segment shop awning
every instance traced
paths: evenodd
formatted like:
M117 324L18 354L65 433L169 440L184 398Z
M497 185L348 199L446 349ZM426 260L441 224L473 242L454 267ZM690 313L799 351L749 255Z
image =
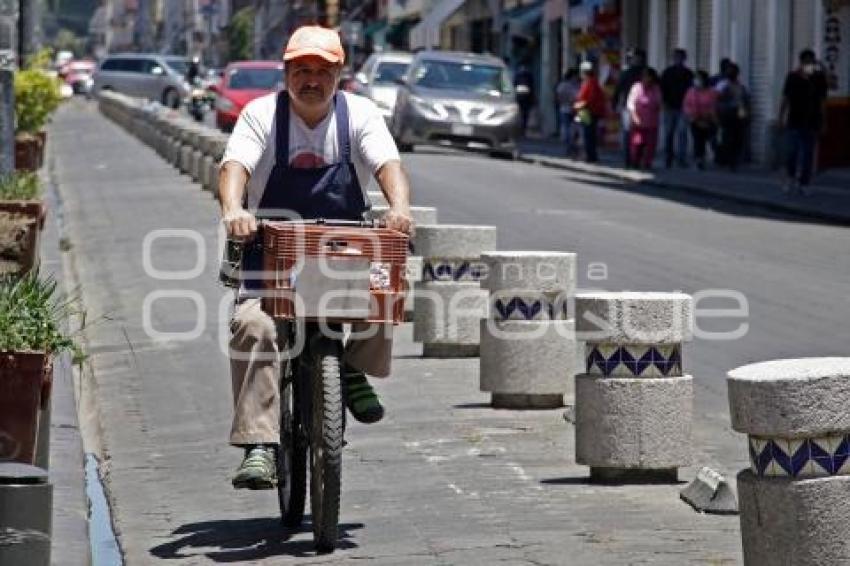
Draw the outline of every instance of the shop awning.
M440 0L436 5L424 18L421 22L411 30L410 37L410 45L411 49L416 49L421 48L430 49L439 45L440 33L440 29L443 23L457 11L465 2L465 0Z
M537 36L540 32L539 27L543 13L543 2L537 3L516 8L507 12L502 15L505 29L510 36L528 37L529 38Z
M409 49L410 47L408 40L411 29L419 22L419 18L405 18L389 24L387 27L384 35L386 43L400 49Z
M384 20L378 20L371 23L365 27L364 31L364 35L367 37L375 35L380 33L388 27L388 23Z

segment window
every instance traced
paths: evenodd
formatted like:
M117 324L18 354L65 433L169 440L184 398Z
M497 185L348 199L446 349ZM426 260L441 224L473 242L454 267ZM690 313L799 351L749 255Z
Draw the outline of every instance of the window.
M165 64L178 75L185 76L188 70L189 66L188 60L181 58L170 58L165 60Z
M132 62L126 59L114 58L112 59L108 59L102 64L101 69L105 71L129 71L128 63Z
M413 83L420 87L436 89L469 90L496 95L509 94L513 91L510 79L504 67L479 63L468 63L445 61L424 60L418 65L413 74Z
M283 84L283 70L279 68L237 68L229 72L228 88L235 90L276 90Z
M404 76L408 69L409 64L398 62L381 62L375 71L374 84L393 84L400 78Z

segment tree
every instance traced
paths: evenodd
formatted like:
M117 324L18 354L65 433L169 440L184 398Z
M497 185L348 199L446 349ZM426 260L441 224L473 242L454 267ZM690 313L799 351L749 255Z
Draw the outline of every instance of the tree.
M85 39L79 37L71 31L65 28L59 30L53 42L53 45L56 51L71 51L74 55L78 57L83 55L85 50Z
M253 58L254 11L252 7L245 7L234 14L227 29L228 43L228 56L230 61L244 60Z

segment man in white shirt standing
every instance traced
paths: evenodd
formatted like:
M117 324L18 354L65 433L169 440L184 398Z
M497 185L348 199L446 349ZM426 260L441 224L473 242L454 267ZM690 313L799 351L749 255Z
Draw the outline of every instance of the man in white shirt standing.
M284 53L286 90L256 99L245 107L232 133L222 161L220 176L220 200L224 224L230 237L249 239L257 233L257 218L267 211L288 209L305 218L360 220L367 207L364 189L373 175L391 207L384 219L389 228L410 234L413 228L409 208L409 184L401 165L397 148L377 107L369 99L336 91L345 57L338 33L318 26L304 26L293 33ZM231 323L231 352L231 368L234 397L234 417L229 443L246 449L244 458L232 481L235 488L270 489L276 484L275 450L280 436L279 369L274 321L263 311L256 293L258 282L244 281ZM390 375L391 335L383 330L366 339L351 339L345 348L343 382L347 408L358 421L369 423L382 419L384 410L364 374L384 377ZM242 268L246 271L260 270L258 257L247 253Z

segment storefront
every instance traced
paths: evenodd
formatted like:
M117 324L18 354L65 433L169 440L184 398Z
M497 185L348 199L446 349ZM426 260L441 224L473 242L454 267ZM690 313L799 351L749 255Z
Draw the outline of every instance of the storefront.
M850 104L850 0L824 0L822 10L818 10L817 39L818 52L827 75L829 90L827 105L826 131L822 137L819 149L819 164L820 168L839 167L850 167Z
M622 8L626 0L571 0L569 10L569 44L570 66L578 67L582 61L591 61L596 65L599 80L609 97L613 95L623 64L622 58L623 54L624 20ZM601 138L604 146L613 148L619 144L619 118L612 112L602 123L603 132Z

